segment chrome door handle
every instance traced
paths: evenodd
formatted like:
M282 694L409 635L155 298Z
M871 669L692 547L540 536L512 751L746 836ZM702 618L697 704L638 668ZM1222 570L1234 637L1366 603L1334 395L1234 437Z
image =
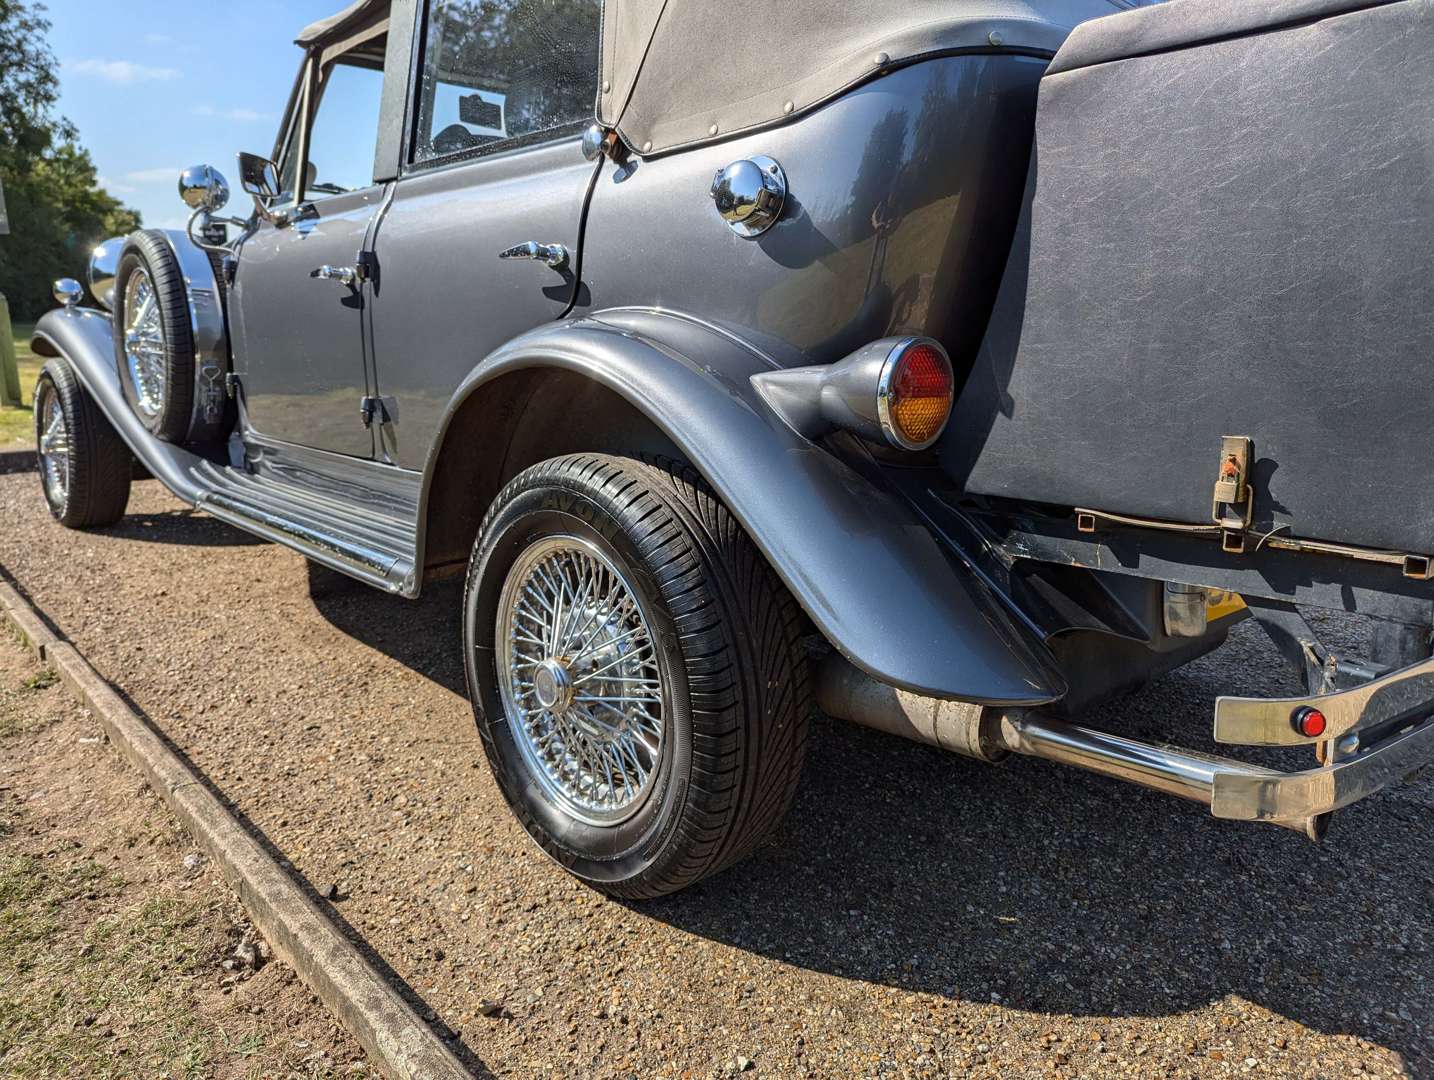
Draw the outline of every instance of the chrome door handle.
M499 253L500 260L537 260L554 269L561 269L569 263L569 253L563 244L545 244L534 241L529 241L509 248Z
M362 279L358 269L354 267L335 267L326 264L312 271L310 275L313 278L336 281L346 286L352 287Z

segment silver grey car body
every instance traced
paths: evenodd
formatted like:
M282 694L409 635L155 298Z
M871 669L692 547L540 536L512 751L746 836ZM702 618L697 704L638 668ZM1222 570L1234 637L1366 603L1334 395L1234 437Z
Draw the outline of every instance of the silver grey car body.
M1199 799L1224 817L1266 819L1317 835L1330 813L1429 753L1429 728L1392 727L1398 710L1366 708L1370 693L1426 677L1427 647L1409 646L1369 669L1310 666L1307 699L1227 710L1223 741L1306 745L1316 738L1287 731L1290 710L1323 705L1341 732L1379 729L1378 752L1328 749L1320 769L1289 778L1222 759L1169 753L1049 717L1070 715L1219 645L1232 617L1206 621L1202 586L1258 598L1274 635L1302 656L1295 602L1359 610L1410 628L1430 622L1428 566L1402 554L1404 575L1384 576L1356 543L1243 542L1251 522L1206 521L1183 534L1151 510L1174 479L1150 470L1105 513L1044 492L1055 482L1100 491L1100 458L1064 466L1061 430L1028 431L1002 386L1049 363L1059 344L1026 361L1040 318L1100 334L1089 291L1120 293L1128 284L1108 276L1066 296L1059 265L1040 263L1043 228L1085 241L1079 170L1041 188L1040 168L1070 168L1056 118L1080 86L1092 142L1165 88L1159 59L1375 6L1350 0L1289 0L1260 14L1185 0L1152 8L1120 0L904 0L876 5L813 1L777 5L735 39L725 8L650 0L566 5L559 39L533 18L528 39L507 42L488 88L445 83L448 0L363 0L299 36L305 57L262 195L264 162L242 165L257 208L226 237L167 236L187 284L195 352L225 373L195 399L230 410L228 442L200 450L154 439L126 408L107 314L70 306L41 322L36 348L67 359L138 458L172 491L215 515L379 587L408 596L465 564L486 507L507 481L531 465L576 450L668 454L691 463L731 511L835 655L818 695L828 710L992 760L1011 750L1055 758ZM931 452L907 453L829 415L867 407L829 371L856 371L872 342L939 341L958 368L956 422ZM369 95L340 116L366 168L336 183L316 156L333 132L327 109L347 80L367 78ZM772 220L723 213L723 172L747 163L781 178ZM1141 248L1108 212L1089 247L1127 259ZM1076 389L1040 406L1074 430L1114 402L1089 410ZM1157 69L1134 95L1094 81L1150 56ZM1086 145L1106 188L1121 169ZM1135 162L1148 135L1136 123L1124 151ZM1112 444L1104 430L1081 446L1096 456ZM1180 613L1199 591L1200 616L1192 629ZM92 282L102 303L112 251ZM1364 683L1360 703L1338 695Z

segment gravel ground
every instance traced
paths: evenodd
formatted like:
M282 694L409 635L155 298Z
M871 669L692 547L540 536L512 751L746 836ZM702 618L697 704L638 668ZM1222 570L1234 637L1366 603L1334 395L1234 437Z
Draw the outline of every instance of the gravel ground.
M1426 815L1434 804L1434 780L1393 789L1343 814L1322 848L1278 829L1217 822L1196 806L1029 759L996 769L838 723L816 726L799 803L779 834L746 863L680 896L640 905L611 902L576 885L541 855L510 818L487 771L462 692L456 585L436 586L414 604L308 571L303 558L187 511L152 482L137 485L127 520L98 534L67 533L47 520L34 475L0 476L0 561L107 678L123 687L315 887L336 886L335 910L492 1072L507 1076L666 1077L724 1075L1049 1077L1434 1076L1434 889ZM1258 630L1246 623L1225 648L1092 719L1113 729L1206 745L1216 692L1283 693L1295 688ZM1334 644L1358 645L1359 626L1339 617L1326 622Z
M202 1077L212 1080L372 1076L361 1050L282 962L264 962L264 950L237 899L164 806L106 741L98 723L4 631L0 629L0 1076L10 1080L52 1080L59 1077Z

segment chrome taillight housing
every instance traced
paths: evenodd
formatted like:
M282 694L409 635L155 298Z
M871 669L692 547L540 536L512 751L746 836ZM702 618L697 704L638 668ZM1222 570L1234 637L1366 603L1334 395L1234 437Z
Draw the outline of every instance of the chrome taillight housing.
M846 429L875 442L884 442L901 450L918 451L931 447L946 429L954 403L955 381L951 361L940 344L927 337L885 338L866 345L834 364L792 369L755 375L752 381L769 405L798 432L812 439L836 429Z

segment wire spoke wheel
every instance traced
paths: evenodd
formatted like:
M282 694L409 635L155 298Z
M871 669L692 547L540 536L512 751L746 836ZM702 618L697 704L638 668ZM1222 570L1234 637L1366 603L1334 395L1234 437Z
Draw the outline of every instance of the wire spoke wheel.
M141 267L133 271L126 284L124 308L125 318L123 345L128 374L134 391L136 404L142 414L151 418L159 414L164 405L167 388L166 347L162 317L154 286L148 271Z
M506 578L498 605L497 630L499 689L514 738L527 767L549 797L578 819L593 825L618 825L640 810L660 769L670 700L648 614L621 570L594 544L572 536L551 536L536 542L520 555Z
M70 435L59 396L51 384L45 382L37 411L38 454L40 461L42 480L51 505L63 506L68 496L69 480Z

